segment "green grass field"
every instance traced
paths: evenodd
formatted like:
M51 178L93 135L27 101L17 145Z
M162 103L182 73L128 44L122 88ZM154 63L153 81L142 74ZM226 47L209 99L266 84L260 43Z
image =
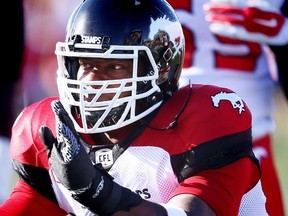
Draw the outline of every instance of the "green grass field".
M283 193L286 210L286 215L288 215L288 173L287 169L288 161L288 110L288 103L281 92L279 90L275 92L276 110L275 117L277 125L277 128L274 134L273 140L274 140L273 148L274 152L274 156L279 175L281 185Z

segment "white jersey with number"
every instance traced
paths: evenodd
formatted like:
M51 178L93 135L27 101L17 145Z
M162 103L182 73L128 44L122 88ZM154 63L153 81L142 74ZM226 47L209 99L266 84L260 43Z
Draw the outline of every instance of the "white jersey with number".
M247 104L252 114L252 131L254 141L271 133L275 130L275 123L273 119L274 108L273 93L273 89L276 85L277 78L273 56L265 46L256 43L221 37L211 33L209 29L209 24L205 19L205 12L202 6L210 0L167 0L175 9L181 23L184 29L186 44L186 48L184 68L180 78L180 86L187 85L190 81L192 84L196 83L211 84L229 88L235 91ZM262 189L261 182L255 188L243 197L239 211L239 215L267 215L266 211L263 206L266 201ZM284 1L282 0L268 0L273 7L280 7Z

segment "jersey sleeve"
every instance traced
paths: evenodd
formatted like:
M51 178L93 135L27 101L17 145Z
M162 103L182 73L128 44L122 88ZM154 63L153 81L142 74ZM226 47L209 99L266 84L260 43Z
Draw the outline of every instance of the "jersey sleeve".
M252 123L252 116L250 111L244 100L243 100L233 91L229 89L210 85L193 85L190 99L185 110L179 120L178 126L177 130L184 149L188 150L209 143L209 147L208 151L216 150L216 153L210 154L218 158L214 165L212 163L210 168L205 167L205 169L196 173L182 181L171 197L181 194L192 194L197 196L206 202L213 208L217 215L237 215L241 201L243 195L255 186L260 177L259 165L256 159L251 156L240 153L239 158L236 154L234 161L229 159L231 146L239 147L239 145L246 145L245 150L252 152L252 137L251 133ZM195 159L200 158L206 158L207 161L212 159L203 155L210 155L205 152L199 151L202 155L195 155ZM227 150L220 150L216 147L220 145ZM182 90L187 96L187 88ZM223 152L223 156L217 154ZM201 164L201 160L196 163ZM222 164L218 167L216 164Z
M162 107L160 112L158 112L156 118L150 123L156 128L162 128L169 125L177 118L177 127L173 128L173 132L166 131L165 136L165 142L162 143L161 147L165 149L165 148L173 146L173 152L169 150L170 154L178 154L186 150L204 143L227 136L250 130L252 127L252 116L250 111L244 100L238 96L235 92L229 89L210 85L206 85L194 84L191 89L187 86L180 89L174 93L173 97L166 102ZM175 146L174 142L178 142L178 146Z
M48 160L46 150L41 140L39 132L39 128L42 126L46 126L50 128L55 133L55 118L52 110L50 105L52 101L57 99L57 97L51 97L35 103L25 108L20 114L17 118L14 124L12 129L12 133L10 145L10 155L11 159L24 164L38 167L47 168L48 166Z
M216 213L216 215L237 215L239 210L241 200L243 195L247 192L257 183L259 179L258 170L257 166L248 158L244 158L235 162L224 167L218 169L214 169L203 171L194 176L187 179L183 181L173 193L170 198L179 194L191 194L195 195L205 201Z
M14 188L12 193L8 199L0 206L0 216L13 216L17 215L26 216L38 215L45 216L63 216L68 214L63 210L56 204L52 202L48 199L38 193L31 187L26 183L21 180L19 180Z
M17 173L19 177L19 181L12 193L10 197L5 203L5 209L0 211L23 212L21 215L39 215L34 212L50 209L50 206L52 212L59 207L51 184L51 180L48 171L49 167L46 149L40 137L39 131L40 127L45 126L49 127L55 135L55 118L50 104L53 100L57 100L58 98L51 97L35 103L25 108L18 117L13 125L10 146L10 156L12 160L13 168ZM24 212L29 212L31 211L35 213L27 214Z
M230 89L211 85L194 85L192 88L192 94L187 108L183 114L183 127L188 128L193 128L193 131L187 132L183 131L181 135L188 143L192 143L196 146L202 143L233 134L239 133L248 130L252 128L252 116L249 108L245 102L237 93Z

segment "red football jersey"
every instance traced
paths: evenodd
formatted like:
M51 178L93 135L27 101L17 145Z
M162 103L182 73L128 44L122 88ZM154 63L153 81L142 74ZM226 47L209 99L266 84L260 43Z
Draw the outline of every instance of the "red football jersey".
M251 113L243 100L234 92L229 89L208 85L200 85L194 84L191 89L187 86L180 89L163 105L144 130L132 139L131 143L119 157L113 158L112 149L107 145L94 151L95 162L102 163L103 167L109 167L108 171L117 183L141 195L143 199L159 203L165 203L173 196L184 193L193 194L198 196L205 201L213 208L217 215L237 215L242 196L254 186L260 178L257 164L247 155L236 157L231 161L224 156L219 156L212 152L219 145L226 149L215 151L230 154L236 143L240 146L248 143L251 148ZM32 215L37 213L55 215L64 215L69 212L78 215L93 215L90 211L72 198L70 193L57 179L49 168L47 154L39 134L39 128L44 125L50 128L55 136L55 118L50 105L51 101L59 99L56 97L50 97L28 107L21 113L14 125L10 151L15 167L22 179L15 188L10 198L2 206L0 212L7 211L15 212L24 211L23 215ZM184 179L179 180L179 166L174 158L178 155L194 152L193 159L189 159L193 166L193 160L200 166L210 160L211 165L191 174L186 175ZM178 114L179 118L175 127L165 130L154 129L166 127L174 120ZM200 146L208 146L205 151L201 150ZM210 159L207 152L213 153ZM179 113L184 105L183 111L180 116ZM94 143L88 143L91 147ZM26 208L29 204L32 208Z

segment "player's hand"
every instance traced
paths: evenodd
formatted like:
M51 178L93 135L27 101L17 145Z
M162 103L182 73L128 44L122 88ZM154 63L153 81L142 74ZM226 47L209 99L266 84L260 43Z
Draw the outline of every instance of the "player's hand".
M215 34L227 37L272 45L281 45L288 44L288 19L280 13L280 11L274 7L266 0L210 0L210 2L204 5L204 10L207 14L205 18L210 24L210 30Z
M80 138L78 134L75 130L73 124L66 111L62 105L60 101L53 101L51 105L56 117L56 139L53 135L50 129L44 126L40 128L40 135L42 140L46 147L48 153L49 163L54 173L58 179L67 189L71 190L75 190L80 189L86 187L91 183L95 176L95 170L93 165L89 158L89 157L84 148L80 142L84 142Z
M50 129L44 126L40 128L39 133L48 153L48 158L51 169L58 179L71 193L73 198L88 208L93 212L100 215L111 215L116 212L122 210L128 211L132 207L138 205L142 202L142 198L138 194L134 193L128 189L121 186L112 181L112 177L105 171L94 166L91 161L83 146L84 142L75 130L72 122L60 101L54 101L51 105L56 117L56 139Z

